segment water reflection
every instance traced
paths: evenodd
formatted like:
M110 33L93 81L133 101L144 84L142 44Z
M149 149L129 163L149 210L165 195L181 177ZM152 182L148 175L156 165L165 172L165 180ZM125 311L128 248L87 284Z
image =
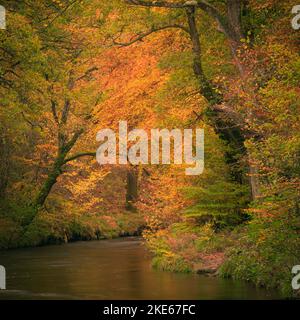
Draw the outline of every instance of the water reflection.
M108 240L89 242L81 242L59 246L53 246L38 248L23 249L4 252L0 252L0 263L6 267L7 275L7 291L0 291L0 299L265 299L278 298L276 293L255 288L249 284L220 279L188 274L178 274L156 271L150 268L150 258L141 241L135 238L125 238L127 239Z

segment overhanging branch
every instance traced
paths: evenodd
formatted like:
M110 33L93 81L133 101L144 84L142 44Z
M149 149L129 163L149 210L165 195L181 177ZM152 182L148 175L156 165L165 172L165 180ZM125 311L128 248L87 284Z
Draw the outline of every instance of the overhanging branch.
M70 158L65 159L64 164L68 164L67 163L82 157L90 156L91 157L95 157L96 155L96 153L94 152L82 152L84 153L80 153L73 155L75 156L68 157Z
M177 28L182 30L188 33L189 35L189 29L181 25L177 24L172 24L174 25L169 25L158 27L153 27L148 31L144 33L139 35L134 39L128 42L124 43L113 40L113 42L115 45L122 46L124 47L129 46L139 41L141 41L145 38L153 33L168 29L173 28Z
M221 31L226 34L227 37L232 38L234 37L234 31L230 25L226 17L220 13L218 9L209 3L204 0L195 0L179 1L175 3L166 1L157 1L135 0L123 0L128 4L137 6L146 7L155 7L175 9L184 9L193 7L201 9L205 12L217 22Z
M187 3L194 3L194 5L195 5L197 1L179 1L175 3L171 3L166 1L155 1L135 0L125 0L126 3L133 5L141 6L146 7L153 7L172 8L185 8L191 5Z

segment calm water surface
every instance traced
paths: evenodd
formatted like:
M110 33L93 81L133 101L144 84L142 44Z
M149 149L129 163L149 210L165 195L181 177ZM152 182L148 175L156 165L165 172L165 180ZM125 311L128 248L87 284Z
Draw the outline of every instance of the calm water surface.
M269 299L280 298L276 293L256 288L246 283L239 282L190 274L180 274L156 271L150 268L150 258L140 239L132 238L108 240L89 242L80 242L57 246L13 250L0 252L0 265L5 266L7 275L7 290L0 292L0 299Z

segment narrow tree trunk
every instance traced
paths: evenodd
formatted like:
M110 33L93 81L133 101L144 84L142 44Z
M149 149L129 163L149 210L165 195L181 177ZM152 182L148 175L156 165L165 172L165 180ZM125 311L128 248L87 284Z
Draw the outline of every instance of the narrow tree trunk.
M261 195L260 191L258 173L258 168L254 165L251 163L251 159L249 159L249 178L251 187L252 199L255 200L259 199Z
M5 198L6 194L6 190L8 185L9 178L10 160L10 153L8 144L4 133L2 134L1 132L0 139L0 158L1 162L0 165L0 198Z
M136 210L136 208L134 204L136 202L138 195L138 176L135 168L130 168L127 172L127 179L126 198L126 209L130 211L135 212Z

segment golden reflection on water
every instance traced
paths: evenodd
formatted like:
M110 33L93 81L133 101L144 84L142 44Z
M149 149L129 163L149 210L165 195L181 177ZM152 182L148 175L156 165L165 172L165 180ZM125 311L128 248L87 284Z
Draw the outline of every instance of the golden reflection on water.
M226 280L190 274L179 274L152 270L150 263L150 258L140 239L134 238L85 242L80 242L58 246L12 250L13 251L0 252L0 263L6 267L7 275L7 291L0 291L0 299L265 299L278 298L276 293L258 289L248 284Z

